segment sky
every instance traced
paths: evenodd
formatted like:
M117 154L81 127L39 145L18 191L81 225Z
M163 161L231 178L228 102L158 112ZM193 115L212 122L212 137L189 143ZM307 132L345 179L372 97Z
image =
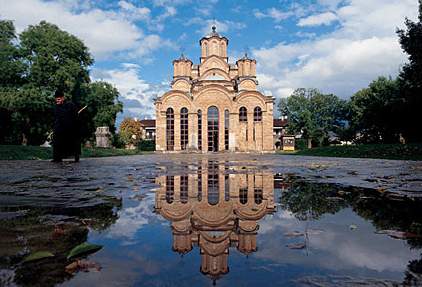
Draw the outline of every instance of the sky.
M396 33L396 28L403 28L405 17L416 21L418 10L418 0L267 0L255 1L241 0L237 1L221 0L124 0L120 1L102 0L0 0L0 19L13 20L18 33L23 31L27 26L37 24L43 20L53 23L83 40L95 59L95 64L91 67L90 74L92 80L104 80L110 82L119 90L124 106L124 113L119 115L119 122L123 117L154 118L155 113L153 99L167 91L172 79L172 61L183 53L195 63L199 62L199 39L211 31L211 26L215 24L218 32L229 39L228 54L232 64L246 53L257 60L257 76L260 91L277 99L289 96L297 88L316 88L325 93L333 93L346 100L379 76L396 77L407 58L400 47Z

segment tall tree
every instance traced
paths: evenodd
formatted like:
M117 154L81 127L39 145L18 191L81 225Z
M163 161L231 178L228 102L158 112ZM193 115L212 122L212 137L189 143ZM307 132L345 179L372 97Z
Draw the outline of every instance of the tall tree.
M301 88L294 91L290 97L280 100L279 109L282 115L287 117L289 122L288 127L288 132L295 134L301 133L304 138L308 140L308 147L312 147L312 142L321 145L329 138L329 132L335 133L345 125L346 101L340 99L336 96L331 94L323 94L315 89L305 89Z
M115 123L117 114L123 111L123 104L118 100L119 94L118 90L109 83L101 81L90 83L82 87L84 97L80 101L82 106L87 106L86 110L82 111L80 115L82 126L82 134L84 138L91 138L97 126L108 126L111 132L115 133Z
M17 39L16 35L15 28L12 21L0 20L0 87L15 87L23 83L23 78L26 67L24 63L21 58L19 47L15 44Z
M60 29L55 25L43 21L35 26L29 26L20 36L21 50L23 56L28 64L28 80L31 85L39 87L44 87L53 90L60 88L71 94L79 86L83 83L87 83L90 81L88 67L93 64L93 60L87 48L81 40L74 36Z
M39 144L45 141L49 132L52 128L54 99L53 94L57 88L64 89L67 99L71 99L79 106L89 105L87 109L81 113L83 128L83 139L91 138L97 126L109 126L114 133L116 114L122 111L122 103L118 101L119 92L108 83L102 82L90 83L88 67L93 64L93 60L85 44L76 37L60 29L55 25L43 21L34 26L30 26L20 34L20 45L17 44L13 23L9 21L0 21L0 28L0 73L0 142L19 144L17 143Z
M351 126L355 132L360 134L359 141L366 143L395 143L399 141L399 135L400 125L399 114L401 103L399 96L399 87L397 81L383 77L380 77L371 83L369 87L361 90L351 97L350 104L352 112Z
M409 62L403 67L399 77L400 90L403 104L401 105L402 111L401 115L403 134L408 142L422 142L422 135L420 123L422 122L422 115L420 111L422 110L422 0L419 0L419 22L414 22L406 18L405 23L407 29L400 29L397 31L402 49L408 54Z

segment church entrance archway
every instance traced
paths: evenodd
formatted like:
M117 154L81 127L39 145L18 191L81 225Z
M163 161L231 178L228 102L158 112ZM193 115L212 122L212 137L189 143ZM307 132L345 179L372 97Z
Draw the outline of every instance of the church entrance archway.
M208 108L207 118L208 130L207 136L208 138L208 151L215 152L219 151L219 112L217 107L213 106L212 106Z

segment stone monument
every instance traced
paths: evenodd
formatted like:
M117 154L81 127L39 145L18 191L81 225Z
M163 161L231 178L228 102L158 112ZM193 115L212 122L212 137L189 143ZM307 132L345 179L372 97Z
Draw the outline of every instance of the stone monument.
M105 126L106 127L97 127L95 134L96 138L96 147L105 148L110 148L111 146L111 132L109 131L109 127Z

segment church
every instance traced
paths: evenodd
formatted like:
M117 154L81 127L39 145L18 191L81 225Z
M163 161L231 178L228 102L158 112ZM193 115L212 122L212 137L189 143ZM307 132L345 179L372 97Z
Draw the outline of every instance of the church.
M195 151L204 153L211 152L274 152L273 131L273 109L274 97L266 96L257 90L258 82L256 78L256 60L250 58L246 55L234 64L229 63L227 51L228 39L216 32L216 27L212 26L212 32L199 41L201 51L200 64L195 64L183 55L178 59L173 61L174 72L170 90L155 100L156 116L156 152L174 152Z

